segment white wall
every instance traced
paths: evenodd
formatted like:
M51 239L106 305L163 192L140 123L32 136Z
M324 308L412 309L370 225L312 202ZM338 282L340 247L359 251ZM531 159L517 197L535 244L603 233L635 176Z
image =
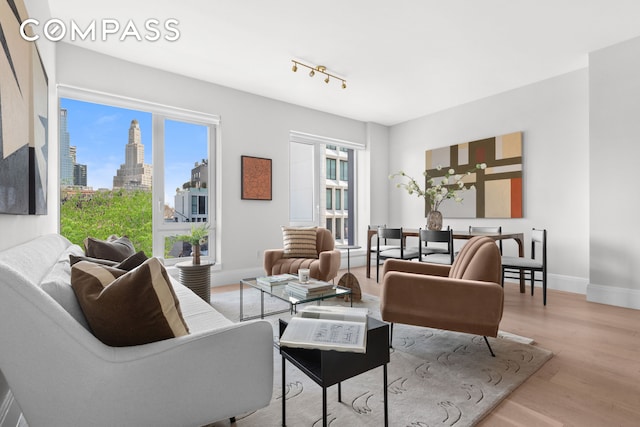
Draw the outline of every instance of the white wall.
M636 174L639 169L640 149L640 37L592 53L589 60L591 105L590 110L590 148L591 154L590 169L591 173L590 190L591 210L590 233L590 282L587 295L587 300L640 309L640 240L637 236L639 201L636 188L637 184Z
M221 216L218 220L218 229L221 240L221 270L214 271L213 285L228 284L262 272L262 254L265 249L282 247L280 226L288 224L289 203L288 188L288 163L289 131L291 130L362 143L366 141L365 123L289 104L119 60L68 44L59 44L57 57L58 83L201 112L220 115L221 119L221 155L223 160L221 174L222 183ZM249 201L240 199L240 155L251 155L273 159L273 201Z
M485 225L502 225L504 231L524 231L526 242L530 241L531 228L547 228L548 234L549 287L584 293L588 282L589 266L589 201L588 71L584 69L394 126L390 133L390 171L404 170L407 174L420 175L424 169L424 154L426 150L518 131L523 131L523 173L524 219L445 219L445 223L456 229L466 229L470 224ZM388 182L391 224L417 228L425 225L423 201ZM509 242L511 246L504 249L515 253L515 243ZM525 249L528 255L530 243Z
M48 201L48 215L8 215L0 214L0 250L22 243L44 234L58 232L58 211L56 203L57 197L57 186L49 184L47 193ZM57 118L57 101L55 88L56 74L55 65L56 45L49 43L37 43L42 61L48 76L49 88L49 106L48 110L49 122L49 154L48 183L54 183L58 181L58 168L50 165L57 165L57 137L51 137L57 134L58 125ZM9 390L6 380L0 371L0 426L16 425L21 412ZM25 2L29 17L40 19L50 16L47 3L27 0Z

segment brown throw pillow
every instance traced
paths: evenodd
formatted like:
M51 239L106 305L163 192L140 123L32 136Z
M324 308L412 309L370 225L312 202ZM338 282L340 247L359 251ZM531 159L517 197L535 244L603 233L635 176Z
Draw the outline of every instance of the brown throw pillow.
M283 234L284 258L318 258L316 246L317 227L289 227L283 226L282 228Z
M106 266L81 260L72 267L71 284L93 334L104 343L111 346L128 346L139 345L185 335L190 333L181 313L179 301L176 296L165 268L157 258L150 258L137 268L129 272Z
M84 256L78 256L71 254L69 255L70 261L70 265L72 266L81 261L87 261L117 268L118 269L128 271L132 270L141 264L148 259L144 251L140 251L130 256L121 262L119 263L115 261L108 260Z
M90 257L110 260L120 262L132 255L136 253L134 246L127 236L119 237L113 235L104 240L102 240L91 237L87 237L84 241L85 251L86 256Z
M81 261L87 261L96 263L109 266L116 266L119 262L104 259L96 258L85 256L79 256L71 254L69 255L70 261L70 265L72 266L77 263Z
M144 252L145 251L140 251L130 256L121 262L115 265L116 268L127 271L130 271L144 263L148 258Z

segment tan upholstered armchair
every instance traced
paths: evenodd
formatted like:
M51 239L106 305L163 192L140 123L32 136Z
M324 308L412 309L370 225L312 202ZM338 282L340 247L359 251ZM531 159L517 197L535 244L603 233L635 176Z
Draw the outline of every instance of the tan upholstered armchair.
M340 266L341 258L340 251L334 249L334 240L330 231L325 228L316 228L316 244L317 258L285 258L285 253L284 249L272 249L264 251L264 268L267 275L273 275L286 273L297 274L299 268L310 268L310 277L320 280L330 281L336 277Z
M498 248L493 239L485 237L474 237L465 244L452 266L396 260L387 260L384 266L380 305L382 319L386 321L469 333L483 336L492 355L494 355L486 336L496 337L503 312L504 289L500 286L501 272L501 256Z

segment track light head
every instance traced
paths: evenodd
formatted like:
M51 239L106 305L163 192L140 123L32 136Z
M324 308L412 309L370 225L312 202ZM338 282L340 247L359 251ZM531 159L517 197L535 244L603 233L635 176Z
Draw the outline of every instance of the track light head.
M330 81L330 79L328 75L324 80L324 82L328 84Z
M312 69L309 73L309 76L312 77L315 75L315 71L313 70Z
M292 68L292 71L295 72L297 72L297 65L295 62Z
M346 89L347 87L346 83L344 80L342 83L342 89Z

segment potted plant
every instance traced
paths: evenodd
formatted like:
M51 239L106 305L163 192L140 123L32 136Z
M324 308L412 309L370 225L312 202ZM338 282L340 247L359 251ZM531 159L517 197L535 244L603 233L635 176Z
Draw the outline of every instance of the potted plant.
M174 237L174 241L182 241L187 242L191 245L192 249L192 258L193 265L200 265L200 253L201 245L205 243L207 240L209 232L209 226L207 222L199 226L192 225L190 234L178 235Z

